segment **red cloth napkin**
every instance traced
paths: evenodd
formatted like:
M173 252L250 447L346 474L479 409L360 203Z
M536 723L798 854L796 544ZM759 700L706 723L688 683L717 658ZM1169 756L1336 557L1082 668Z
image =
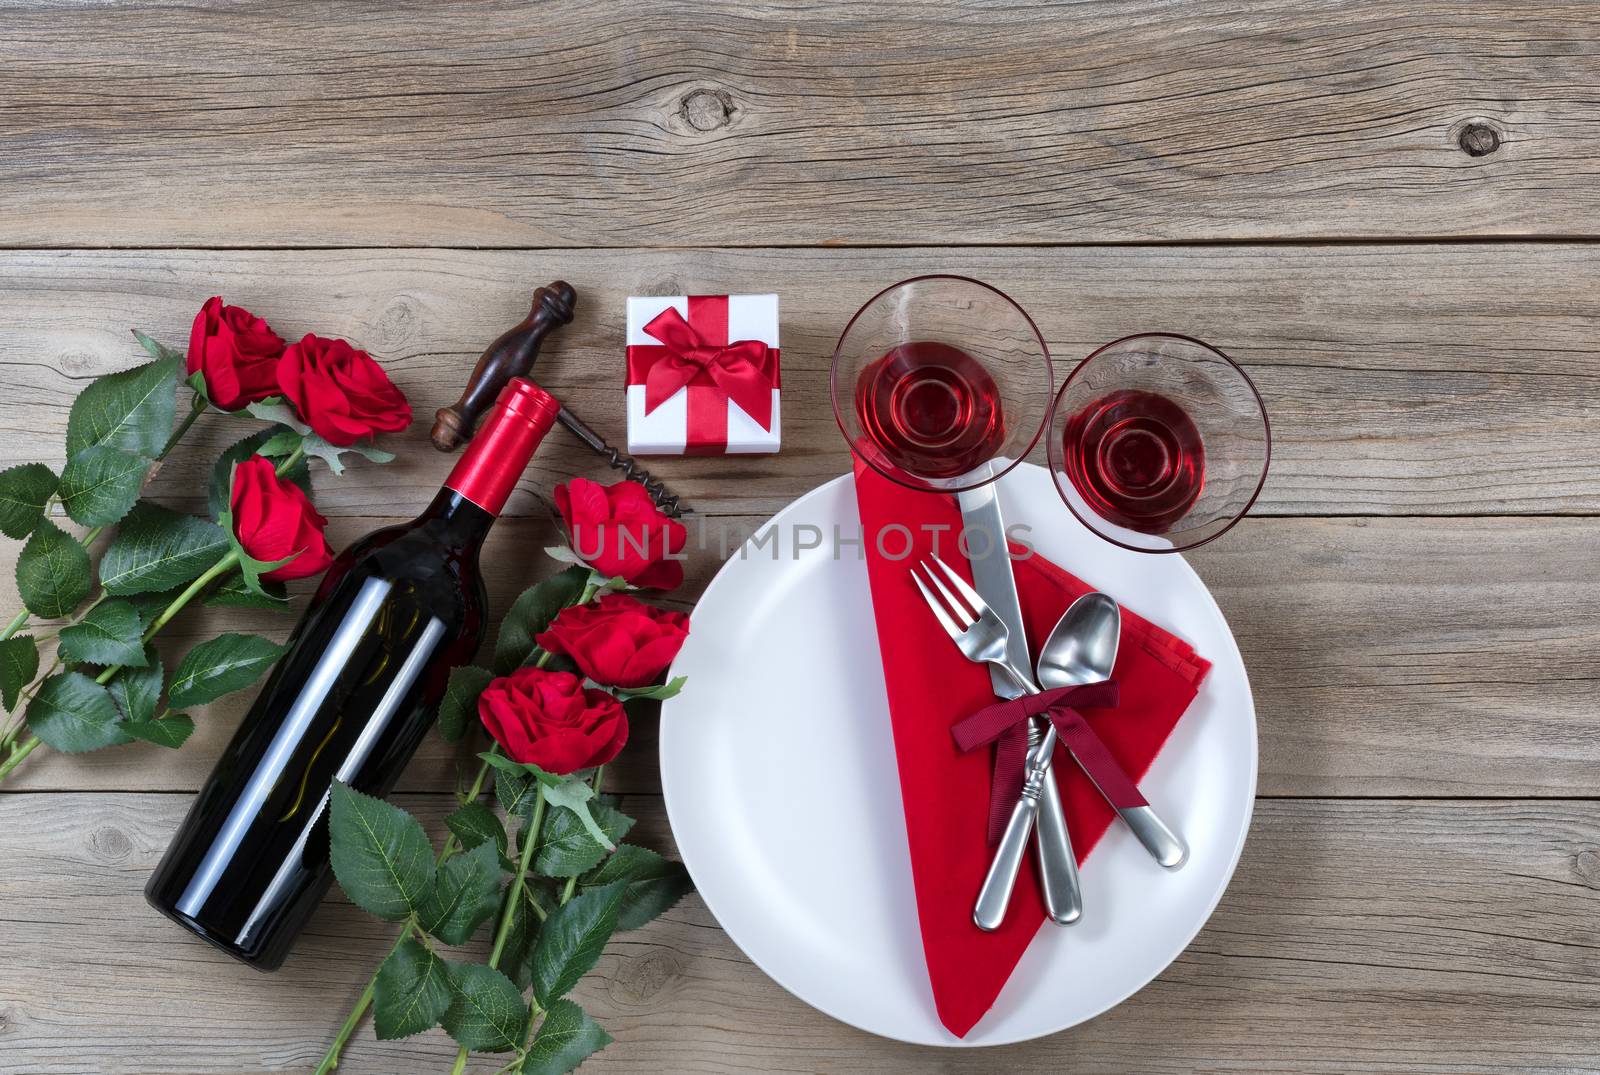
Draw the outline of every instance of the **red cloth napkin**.
M940 1021L957 1036L965 1036L991 1006L1046 916L1031 854L1026 858L1004 925L992 934L979 930L972 922L973 903L993 853L986 838L991 760L986 752L960 753L949 730L955 721L995 701L988 668L962 660L910 579L910 566L934 551L960 571L966 566L956 547L962 519L954 498L906 489L857 462L854 475L895 743L924 951ZM1134 780L1143 776L1194 696L1211 665L1188 644L1125 608L1115 673L1121 696L1116 709L1084 710L1084 716ZM1036 555L1013 563L1027 633L1034 655L1070 602L1093 587ZM1075 851L1081 864L1116 816L1071 757L1058 749L1054 764ZM881 549L875 536L894 526ZM891 560L908 541L911 554Z

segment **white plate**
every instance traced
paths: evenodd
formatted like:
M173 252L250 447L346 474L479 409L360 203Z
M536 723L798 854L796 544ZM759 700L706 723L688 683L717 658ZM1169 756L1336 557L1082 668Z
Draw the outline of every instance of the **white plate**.
M1191 643L1215 666L1140 787L1190 843L1191 861L1174 873L1159 868L1125 828L1115 824L1083 866L1085 917L1072 928L1043 927L991 1009L963 1040L938 1022L921 949L895 758L865 566L854 547L795 551L814 534L858 533L859 521L852 480L842 476L801 497L765 525L779 528L777 544L743 549L724 565L693 612L691 634L672 671L690 678L684 694L663 704L660 751L666 805L678 847L709 909L741 949L780 985L828 1015L879 1035L927 1045L995 1045L1052 1034L1100 1014L1150 982L1186 947L1213 911L1234 870L1251 817L1257 769L1256 722L1245 669L1225 620L1199 578L1179 556L1139 554L1113 547L1072 520L1044 469L1024 463L999 482L1007 525L1027 524L1039 552Z

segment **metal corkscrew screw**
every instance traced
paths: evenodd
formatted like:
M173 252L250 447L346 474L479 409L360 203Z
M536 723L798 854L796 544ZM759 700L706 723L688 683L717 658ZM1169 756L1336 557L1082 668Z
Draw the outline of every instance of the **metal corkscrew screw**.
M529 375L545 335L572 320L577 298L575 290L565 281L556 281L533 292L529 316L496 339L481 355L458 402L439 410L430 438L439 451L452 451L472 436L479 419L512 377ZM664 514L677 518L689 510L680 497L672 493L632 457L611 444L563 405L556 420L630 480L639 481Z

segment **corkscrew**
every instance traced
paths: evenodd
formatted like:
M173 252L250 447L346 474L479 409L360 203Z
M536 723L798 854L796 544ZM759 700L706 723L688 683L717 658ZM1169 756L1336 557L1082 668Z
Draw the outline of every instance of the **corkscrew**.
M572 322L577 297L574 289L564 281L556 281L533 292L529 315L490 344L477 361L466 388L456 403L438 411L430 440L439 451L452 451L471 438L478 421L510 378L529 375L545 336L554 329ZM613 446L563 404L556 420L629 480L640 482L663 513L675 518L691 510L631 456Z

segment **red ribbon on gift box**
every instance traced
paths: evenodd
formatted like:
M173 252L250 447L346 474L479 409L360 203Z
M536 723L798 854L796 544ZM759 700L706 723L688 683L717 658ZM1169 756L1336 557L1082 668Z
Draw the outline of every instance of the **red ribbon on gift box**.
M756 340L728 341L728 295L687 297L688 319L670 306L644 326L645 333L662 342L658 345L636 345L627 347L627 383L645 385L645 414L652 412L681 390L687 389L687 454L722 454L728 446L728 408L731 400L767 431L772 427L772 390L778 386L778 350Z

